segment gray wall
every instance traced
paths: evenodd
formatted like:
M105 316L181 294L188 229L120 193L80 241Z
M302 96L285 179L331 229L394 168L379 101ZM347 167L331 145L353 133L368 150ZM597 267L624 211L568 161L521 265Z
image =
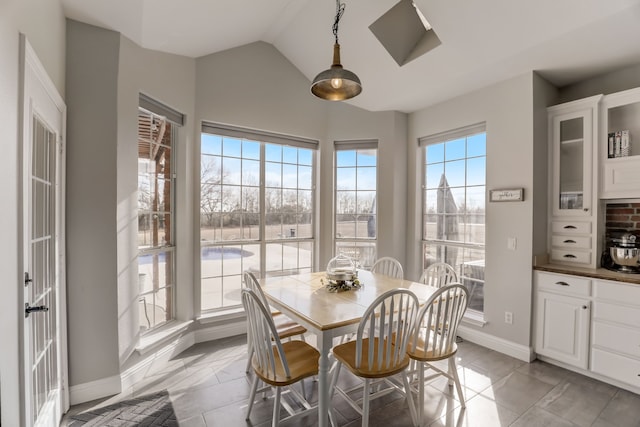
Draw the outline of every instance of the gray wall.
M18 200L21 181L18 168L20 162L19 119L18 115L19 97L19 33L25 34L59 92L64 95L65 56L65 23L62 9L58 1L44 0L1 0L0 5L0 50L2 57L0 64L0 115L2 122L0 129L0 144L2 151L0 171L0 198L5 205L0 223L2 242L0 249L0 270L2 274L1 288L3 296L0 300L0 340L2 347L0 354L0 390L1 408L0 425L21 426L20 416L19 353L20 348L19 321L23 313L20 307L23 274L22 268L18 266L19 222Z
M137 251L137 122L138 94L142 92L185 114L187 124L178 132L176 172L181 176L188 176L192 169L195 63L194 59L142 49L118 33L68 19L68 74L67 83L69 111L68 129L69 149L67 175L68 255L70 386L75 386L101 380L109 380L106 388L117 393L122 366L132 354L138 342L139 329ZM180 179L177 190L177 221L178 271L177 317L184 320L193 318L193 272L193 216L190 208L193 204L193 187L190 180Z
M557 103L558 91L555 87L534 72L533 77L533 111L534 115L533 144L534 185L532 194L534 219L533 226L533 245L532 252L534 256L545 255L547 251L547 235L548 204L549 196L548 192L550 175L548 140L548 132L547 107Z
M609 94L624 90L640 87L640 64L629 66L613 72L603 74L587 80L560 88L558 103L562 103L584 98L589 96L601 94Z
M417 142L418 138L477 123L486 122L487 142L487 190L499 188L524 188L525 198L524 202L502 203L486 203L486 259L484 295L486 324L480 331L528 347L530 343L530 322L532 279L533 217L534 174L547 172L534 169L534 124L533 73L523 75L419 111L409 116L408 188L408 208L410 212L407 234L407 253L411 254L405 267L415 278L421 269L420 256L421 223L420 214L421 203L420 184L421 158ZM510 236L517 238L517 251L507 250L507 240ZM504 311L513 312L513 325L504 324Z
M67 136L67 255L69 382L71 386L119 375L118 343L117 232L117 192L118 160L117 156L118 128L118 72L120 37L117 33L69 20L67 30L67 103L68 107Z

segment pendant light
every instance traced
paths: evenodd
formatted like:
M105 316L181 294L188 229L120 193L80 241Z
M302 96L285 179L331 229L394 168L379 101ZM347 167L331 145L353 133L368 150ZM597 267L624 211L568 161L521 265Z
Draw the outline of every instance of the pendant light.
M340 62L340 46L338 42L338 27L339 21L344 12L345 4L336 0L336 15L333 27L333 32L335 39L333 54L333 63L330 69L323 71L316 76L311 86L311 92L316 96L325 100L338 101L349 99L358 95L362 90L361 82L355 73L343 68Z

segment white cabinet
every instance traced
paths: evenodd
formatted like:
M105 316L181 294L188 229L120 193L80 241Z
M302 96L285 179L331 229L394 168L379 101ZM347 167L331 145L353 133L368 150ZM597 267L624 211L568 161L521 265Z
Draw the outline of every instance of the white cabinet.
M615 198L640 198L640 88L637 88L604 96L601 105L601 115L600 152L599 157L601 161L600 198L606 199ZM626 130L629 141L627 149L620 149L620 143L625 139L623 134Z
M602 280L597 280L594 284L594 296L593 323L591 345L591 370L596 373L636 387L640 388L640 285L634 285Z
M534 274L535 297L534 302L534 350L542 358L552 363L557 362L562 366L579 368L578 371L612 383L636 393L640 392L640 284L630 283L536 270Z
M551 170L549 185L550 208L549 213L549 252L553 262L595 267L597 258L594 254L596 249L595 225L597 216L598 184L596 169L594 163L598 152L596 143L598 122L598 105L602 95L588 98L559 105L548 108L549 134L549 151Z
M590 279L578 278L573 276L540 272L535 272L536 295L535 304L535 335L536 339L535 350L537 354L583 369L588 369L590 318Z

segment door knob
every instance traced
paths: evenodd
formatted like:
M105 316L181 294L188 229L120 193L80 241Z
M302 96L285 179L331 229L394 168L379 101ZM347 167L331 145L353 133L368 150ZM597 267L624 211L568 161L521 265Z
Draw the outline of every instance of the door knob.
M35 306L31 307L28 302L25 305L25 318L29 318L30 313L35 312L46 312L50 309L49 308L43 305L39 306Z

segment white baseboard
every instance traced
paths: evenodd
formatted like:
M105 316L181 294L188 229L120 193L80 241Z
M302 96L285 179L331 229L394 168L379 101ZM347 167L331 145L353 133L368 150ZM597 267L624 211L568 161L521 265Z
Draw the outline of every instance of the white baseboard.
M520 345L507 340L490 335L473 328L468 327L460 324L457 331L460 337L466 340L490 349L529 363L535 359L535 355L532 347Z
M223 324L216 324L206 328L197 329L194 333L196 343L206 342L238 335L246 334L247 330L246 325L246 321L243 317L242 319Z
M74 405L117 394L121 392L121 380L119 375L115 375L110 377L104 378L86 383L71 386L69 391L70 405Z

